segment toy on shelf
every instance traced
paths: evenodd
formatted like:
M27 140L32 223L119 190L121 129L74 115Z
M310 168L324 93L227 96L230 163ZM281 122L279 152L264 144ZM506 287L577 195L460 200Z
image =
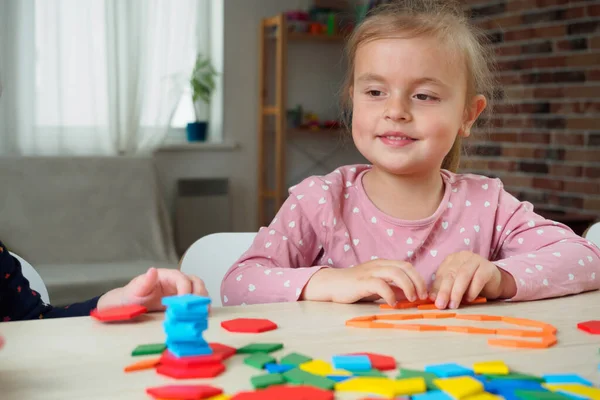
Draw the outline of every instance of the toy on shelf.
M335 130L341 127L340 121L336 120L320 120L317 114L309 111L305 111L301 105L297 105L296 108L287 111L288 129L309 130L317 131L320 130Z

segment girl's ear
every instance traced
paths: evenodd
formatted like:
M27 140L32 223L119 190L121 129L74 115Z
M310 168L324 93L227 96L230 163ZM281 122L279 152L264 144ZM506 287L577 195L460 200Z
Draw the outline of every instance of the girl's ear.
M353 100L353 93L354 89L353 85L350 85L348 89L349 91L348 95L349 95L350 100Z
M468 106L465 110L463 121L462 129L459 133L460 136L465 137L470 136L470 130L473 125L479 116L487 106L487 101L484 95L475 95Z

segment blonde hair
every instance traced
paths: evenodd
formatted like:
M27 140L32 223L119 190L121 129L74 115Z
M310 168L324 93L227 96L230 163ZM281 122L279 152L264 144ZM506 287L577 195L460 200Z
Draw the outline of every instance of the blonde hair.
M346 45L346 53L349 68L342 88L341 97L342 119L347 128L351 130L352 101L350 91L353 85L356 52L361 45L375 40L387 38L412 38L424 36L434 37L459 49L464 56L467 81L467 100L480 93L486 97L488 104L477 123L477 127L483 127L490 118L496 93L496 82L494 78L495 65L493 49L489 45L489 39L482 30L470 24L469 19L458 2L453 0L398 0L376 7L351 34ZM457 136L453 146L442 162L441 168L456 172L459 165L462 145L460 136Z

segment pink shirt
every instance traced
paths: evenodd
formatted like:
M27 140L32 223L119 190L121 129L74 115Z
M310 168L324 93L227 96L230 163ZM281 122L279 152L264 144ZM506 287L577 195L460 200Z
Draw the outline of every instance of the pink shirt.
M344 166L327 175L308 178L289 190L290 195L268 228L261 228L251 247L227 272L221 286L222 302L226 305L295 301L313 274L323 267L348 268L378 258L408 261L416 268L430 287L438 267L448 255L465 250L481 255L512 274L516 280L518 290L513 300L532 300L567 295L600 288L600 250L595 245L576 235L568 227L537 215L529 202L521 202L504 190L500 180L469 174L455 174L442 169L441 175L445 184L445 192L437 211L426 219L410 221L393 218L380 211L369 199L362 184L362 177L370 165Z

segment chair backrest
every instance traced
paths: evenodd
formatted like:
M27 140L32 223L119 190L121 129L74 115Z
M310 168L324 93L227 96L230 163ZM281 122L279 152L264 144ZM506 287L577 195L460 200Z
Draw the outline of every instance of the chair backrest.
M48 292L46 286L43 281L41 277L33 267L25 260L16 254L11 252L9 253L16 258L20 262L23 276L28 280L31 288L32 289L39 293L42 299L45 303L50 304L50 300Z
M222 280L226 272L244 252L249 249L257 233L255 232L244 232L242 233L218 233L205 236L193 243L182 257L180 269L183 273L196 275L204 281L212 301L213 306L218 307L222 306L220 292L220 288Z
M588 240L596 245L596 246L600 247L600 222L597 222L588 228L584 234L584 237Z

